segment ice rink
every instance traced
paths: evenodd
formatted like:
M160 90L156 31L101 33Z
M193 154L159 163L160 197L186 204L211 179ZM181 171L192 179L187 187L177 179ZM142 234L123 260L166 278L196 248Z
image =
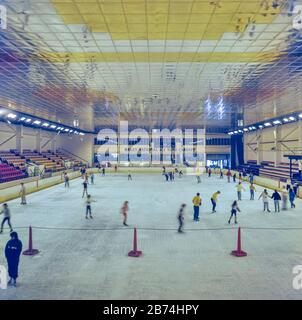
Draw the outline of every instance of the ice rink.
M127 181L127 175L111 174L104 177L97 175L95 185L89 185L88 191L97 202L92 203L94 220L85 220L85 205L82 195L82 179L71 180L69 189L62 184L27 196L28 206L21 206L19 199L9 202L12 215L12 223L22 240L24 250L28 245L28 226L33 225L34 247L42 252L36 257L21 256L19 272L19 287L0 291L0 299L302 299L302 291L293 290L293 267L302 263L302 230L278 230L278 228L302 228L302 204L300 200L296 201L296 209L274 213L271 201L271 213L262 213L262 200L258 200L259 193L264 188L257 186L256 201L249 201L248 184L240 203L239 224L242 228L242 247L249 255L244 258L235 258L229 253L236 248L237 226L227 224L232 201L236 199L235 184L214 176L210 178L203 176L202 183L198 185L194 176L176 177L175 182L165 182L161 175L133 174L133 181ZM203 200L199 222L192 222L192 197L199 191ZM187 203L184 234L178 234L176 215L181 203ZM144 252L141 258L131 258L126 255L132 248L134 224L138 229L138 248ZM129 228L123 226L119 210L125 200L129 201ZM8 226L0 237L0 264L7 265L3 253L5 244L9 238ZM217 213L211 214L210 196L217 190L222 191L218 202ZM88 229L110 229L105 231Z

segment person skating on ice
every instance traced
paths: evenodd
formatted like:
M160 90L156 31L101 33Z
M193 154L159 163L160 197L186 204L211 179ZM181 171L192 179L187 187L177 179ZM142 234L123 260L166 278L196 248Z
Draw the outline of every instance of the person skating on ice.
M294 192L293 188L290 188L289 191L289 199L291 206L291 208L295 208L295 203L294 203L296 196L295 192Z
M231 207L231 215L228 221L228 224L230 224L233 217L234 217L235 220L235 224L237 224L237 212L241 212L238 206L238 205L237 201L234 201Z
M200 193L197 193L192 200L193 204L194 215L193 218L194 221L199 221L199 209L202 203L202 199L200 197Z
M128 226L127 221L129 209L129 202L127 201L125 201L121 209L120 210L121 215L122 213L123 219L123 224L124 226Z
M21 184L20 194L21 200L21 205L25 205L27 204L26 199L26 189L23 182Z
M254 200L256 189L253 183L251 183L249 189L250 187L250 200Z
M83 184L83 192L82 199L86 193L86 196L88 196L88 185L87 181L84 181Z
M105 176L105 167L103 167L102 170L102 176Z
M239 201L243 200L242 199L242 190L245 191L245 190L241 182L239 182L236 187L237 191L238 202Z
M3 214L4 216L3 220L2 220L0 232L1 233L3 232L3 228L6 221L7 223L10 228L10 232L14 231L13 230L10 220L11 219L11 215L10 210L7 204L8 203L4 203L3 205L3 209L1 210L0 215Z
M233 182L236 183L236 180L237 176L235 172L233 175Z
M284 186L283 186L281 194L282 200L282 210L287 210L288 202L288 192Z
M90 177L90 181L93 186L94 183L94 174L95 173L91 172Z
M223 179L223 171L224 170L220 169L220 179Z
M128 172L128 181L131 180L132 180L132 176L130 170Z
M8 284L9 285L17 286L18 271L20 255L22 251L22 242L19 240L18 235L16 232L11 232L10 236L11 238L7 243L5 247L5 256L7 260L8 269L8 273L10 278Z
M226 174L228 182L229 184L231 181L231 177L232 175L230 170L229 168Z
M183 233L184 219L184 212L186 205L187 204L182 204L178 212L177 219L179 224L178 231L179 233Z
M182 170L179 170L179 174L178 172L179 178L182 178L183 174Z
M64 185L65 187L69 187L69 177L67 173L65 171L64 176L64 180L65 184Z
M92 215L92 211L91 204L92 202L96 202L97 201L93 200L90 194L88 194L86 200L86 219L88 219L88 215L89 213L89 217L92 219L93 219Z
M275 190L271 197L274 201L275 212L280 212L280 203L281 197L277 190Z
M212 169L210 167L208 170L208 177L210 178L212 173Z
M220 193L222 192L218 191L214 193L213 194L211 198L212 208L212 213L215 213L216 212L216 208L218 199L218 195L222 194Z
M263 211L266 212L264 211L270 212L269 207L269 196L267 190L268 189L264 189L264 190L260 195L258 199L259 201L262 197L263 203Z

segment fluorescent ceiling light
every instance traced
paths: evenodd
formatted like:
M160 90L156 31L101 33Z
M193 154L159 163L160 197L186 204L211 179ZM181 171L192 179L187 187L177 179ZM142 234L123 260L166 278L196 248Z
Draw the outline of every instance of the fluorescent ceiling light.
M277 120L273 121L273 124L277 125L282 123L280 122L282 121Z
M27 117L22 117L21 116L20 121L24 121L26 118Z
M16 114L10 113L6 116L11 119L14 119L18 116Z
M263 125L261 125L257 126L261 129L263 128Z
M243 131L248 132L249 130L250 129L244 128Z
M284 122L288 122L290 120L288 118L284 118L283 120Z
M300 115L299 113L299 118L302 118L302 112Z
M265 125L263 126L267 127L271 126L271 123L269 122L267 122L263 124Z
M41 124L41 121L37 120L36 120L32 123L39 125Z
M42 124L42 126L47 127L49 126L49 123L46 122Z
M55 129L56 127L56 125L51 125L50 128Z
M288 120L295 121L296 119L296 118L292 116L288 118L290 119Z

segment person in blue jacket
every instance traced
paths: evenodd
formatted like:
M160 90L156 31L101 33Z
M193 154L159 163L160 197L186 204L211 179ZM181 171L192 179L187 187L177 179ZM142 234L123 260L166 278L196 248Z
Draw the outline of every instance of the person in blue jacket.
M291 208L295 208L295 204L294 203L296 195L292 187L291 189L290 187L289 192L289 199L291 206Z
M19 240L17 232L11 232L10 235L11 239L7 242L5 249L5 256L7 260L8 268L8 272L10 279L8 283L8 285L12 285L16 287L16 280L18 277L18 272L19 260L22 249L22 242Z

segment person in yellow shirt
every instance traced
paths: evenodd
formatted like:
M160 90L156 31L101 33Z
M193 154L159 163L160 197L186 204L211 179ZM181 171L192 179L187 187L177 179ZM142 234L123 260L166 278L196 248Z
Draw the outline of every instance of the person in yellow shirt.
M251 183L250 186L250 200L254 200L255 193L256 189L253 183Z
M194 208L194 215L193 220L195 221L199 221L199 207L200 207L202 203L202 199L200 197L200 193L197 193L196 196L194 196L193 200L192 200Z
M220 193L222 192L218 191L214 193L213 194L211 198L212 206L212 213L215 213L216 212L217 200L219 194L222 194Z
M238 201L241 201L242 199L242 190L246 191L245 190L241 182L239 182L236 187L237 191Z

